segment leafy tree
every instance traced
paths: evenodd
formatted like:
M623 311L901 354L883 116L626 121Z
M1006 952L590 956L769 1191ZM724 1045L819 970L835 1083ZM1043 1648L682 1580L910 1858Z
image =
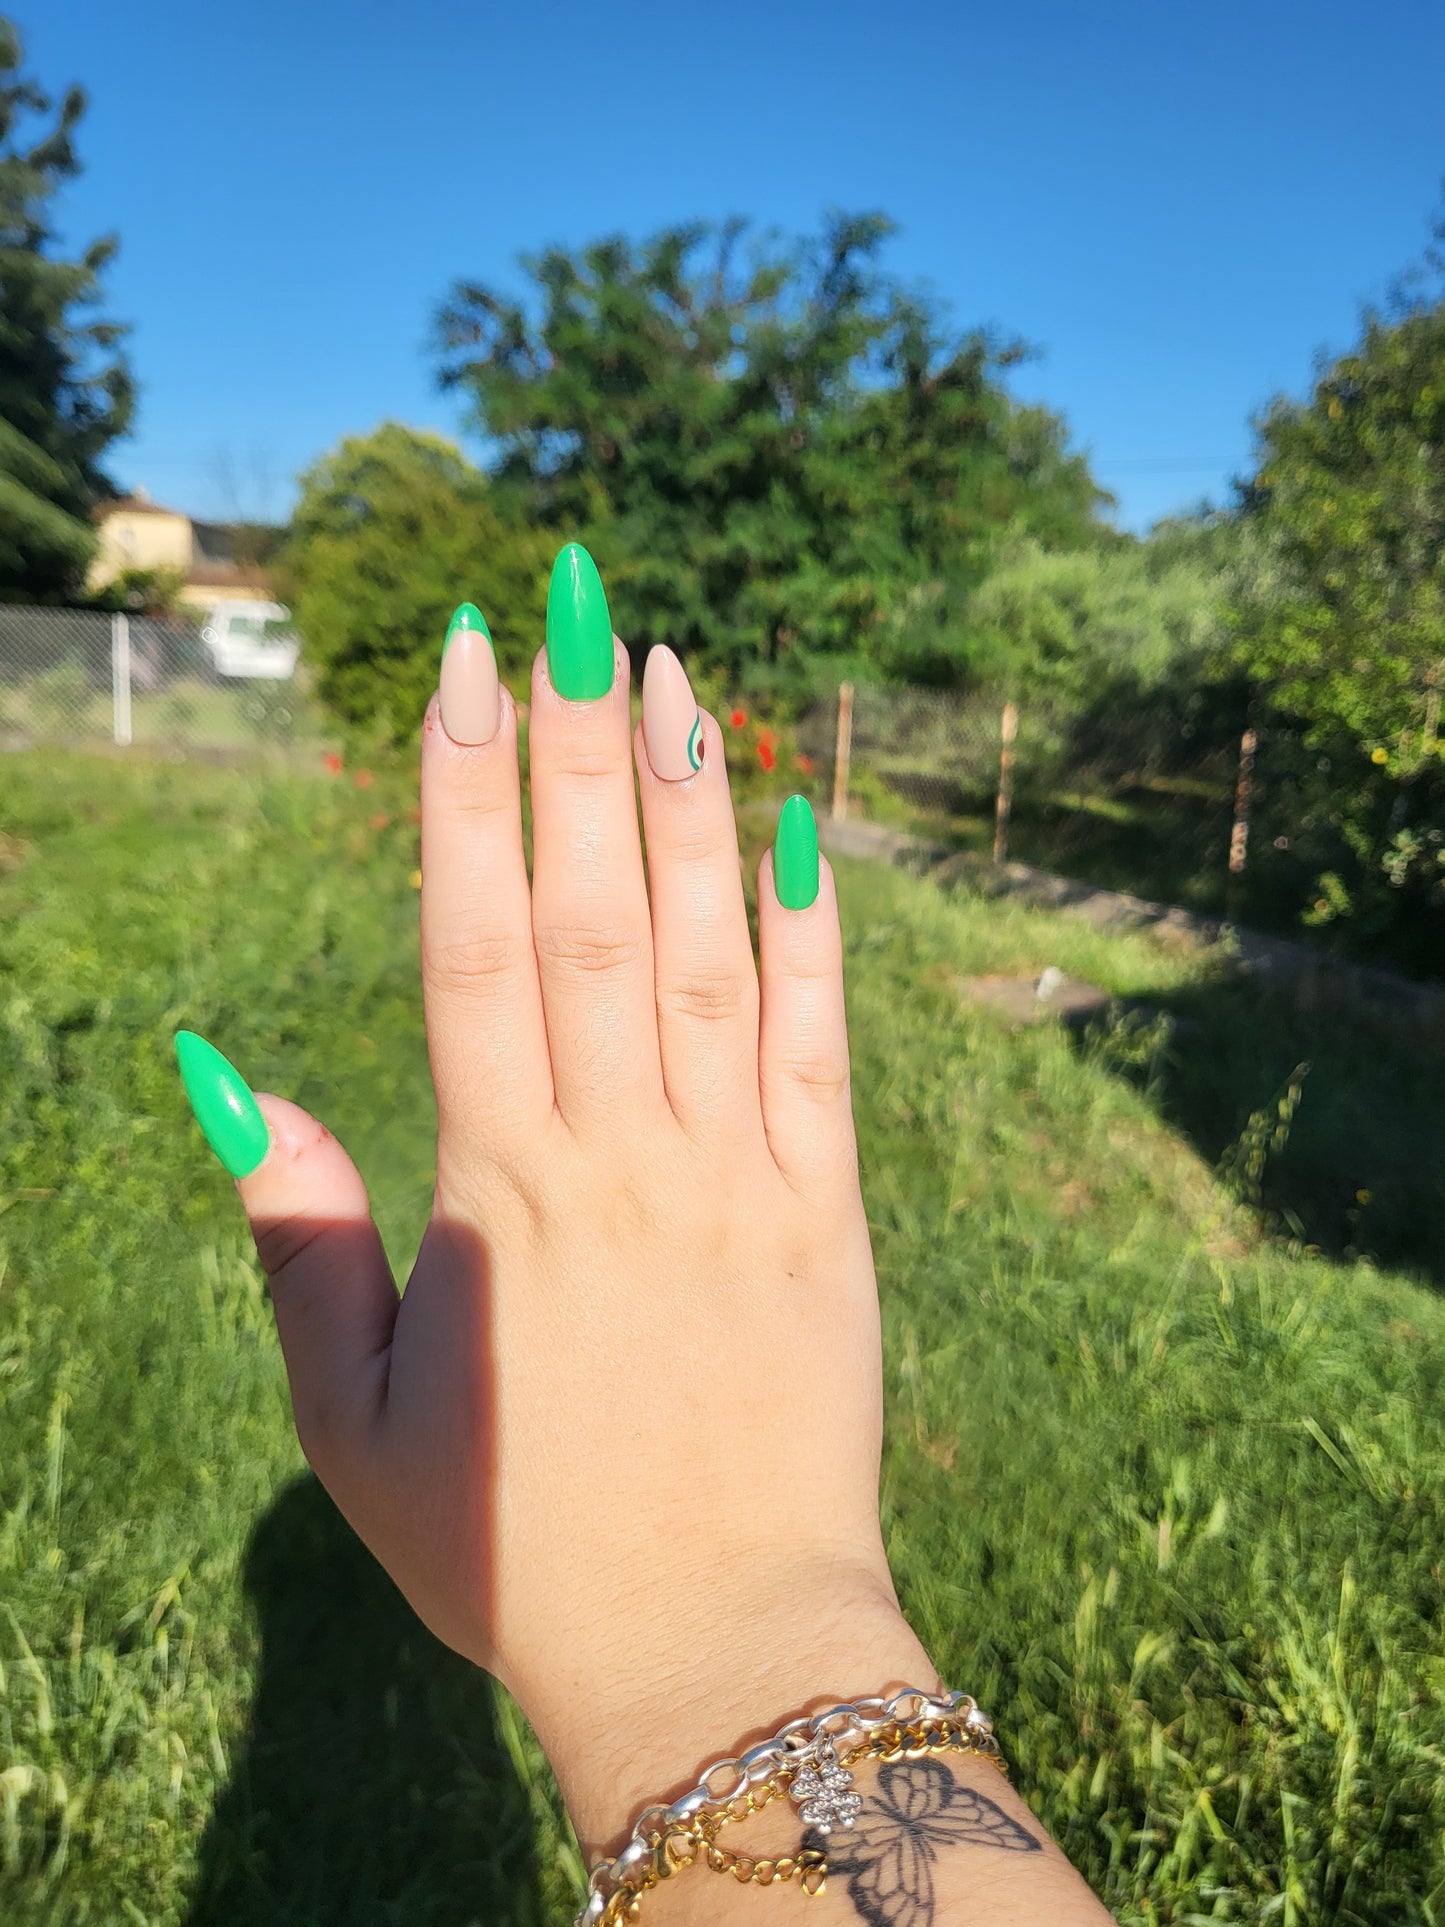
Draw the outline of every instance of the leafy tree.
M1257 569L1238 611L1239 642L1251 671L1322 738L1348 736L1400 773L1417 765L1445 670L1445 305L1445 301L1392 323L1369 316L1358 347L1321 371L1308 402L1277 401L1260 423L1260 465L1244 499L1257 545Z
M1313 916L1322 921L1348 914L1380 929L1402 914L1407 897L1419 908L1445 905L1445 775L1441 765L1440 696L1445 679L1445 300L1421 299L1391 316L1367 313L1357 346L1321 369L1307 401L1277 401L1259 422L1260 465L1243 498L1250 567L1241 582L1233 617L1238 657L1275 711L1299 730L1306 768L1328 775L1306 809L1301 792L1301 838L1318 864Z
M28 115L50 116L52 101L21 72L22 48L14 25L0 18L0 599L53 601L77 594L95 543L88 512L110 486L98 465L107 446L128 427L134 394L126 362L116 348L125 330L113 322L82 318L99 299L100 276L116 250L114 238L99 239L72 261L56 255L47 209L60 186L80 171L73 138L86 104L81 88L68 88L50 125L33 139L21 132Z
M311 661L319 667L319 693L343 718L360 724L379 719L399 741L416 729L436 680L439 654L450 614L463 599L476 602L489 622L503 676L523 675L544 634L546 585L555 544L504 512L489 481L446 440L389 422L367 437L349 438L306 473L280 571Z
M537 520L592 542L606 568L622 633L639 646L662 639L730 673L787 683L805 677L807 652L859 652L894 600L942 573L981 574L997 530L1008 524L1052 543L1088 541L1102 496L1053 415L1012 402L999 375L1022 351L979 334L950 338L935 308L881 271L877 258L892 228L880 215L833 218L818 239L744 247L744 224L674 227L639 245L619 237L525 261L537 297L529 305L478 284L460 283L438 319L443 382L469 397L473 423L498 445L497 480Z

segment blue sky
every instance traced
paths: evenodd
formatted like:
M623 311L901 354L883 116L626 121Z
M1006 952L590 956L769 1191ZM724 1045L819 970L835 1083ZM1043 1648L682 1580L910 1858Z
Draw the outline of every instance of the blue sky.
M1249 458L1248 416L1273 394L1305 385L1316 351L1348 342L1360 307L1421 251L1445 170L1445 7L1436 0L1254 0L935 4L930 0L736 0L728 7L632 0L459 4L457 0L254 0L223 8L175 0L9 0L44 84L82 80L93 98L81 145L87 168L62 209L69 236L119 231L109 309L135 324L131 350L142 389L137 432L111 463L119 479L200 514L284 515L298 470L337 439L389 417L459 433L458 405L436 391L426 340L434 307L458 275L518 285L517 253L735 211L790 231L814 226L825 207L883 208L901 224L890 265L946 298L960 324L992 323L1043 350L1014 380L1015 391L1060 408L1131 528L1209 495L1220 501Z

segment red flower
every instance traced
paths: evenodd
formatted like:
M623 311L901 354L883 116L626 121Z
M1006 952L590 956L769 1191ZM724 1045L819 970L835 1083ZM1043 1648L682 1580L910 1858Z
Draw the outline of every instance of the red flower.
M746 712L739 708L735 708L731 711L728 719L731 727L736 730L745 727L748 720Z
M322 758L323 767L330 775L337 775L341 773L343 766L342 756L335 752L326 752Z
M388 814L384 812L379 812L372 815L369 819L369 826L371 830L379 832L387 828L391 820Z
M364 768L357 771L354 780L355 786L360 790L369 789L374 784L374 775L369 769Z
M777 760L776 753L772 740L765 735L759 742L757 748L758 758L762 768L766 772L771 772L776 768Z
M815 760L809 755L805 753L799 753L795 759L795 769L800 773L807 775L814 773L816 766Z

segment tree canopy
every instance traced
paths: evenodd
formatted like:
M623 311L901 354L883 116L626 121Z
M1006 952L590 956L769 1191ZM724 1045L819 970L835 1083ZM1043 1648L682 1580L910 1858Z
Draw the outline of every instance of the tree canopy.
M1311 859L1318 891L1310 915L1321 922L1347 916L1374 930L1445 902L1445 770L1441 763L1440 696L1445 677L1445 300L1418 296L1394 315L1367 313L1356 346L1321 366L1308 399L1276 402L1260 420L1258 472L1242 493L1244 558L1233 609L1236 657L1258 688L1262 708L1296 729L1309 752L1290 773L1275 759L1290 806L1287 828L1300 857Z
M980 332L950 336L936 307L882 270L878 259L892 225L880 215L836 216L815 239L749 242L743 223L673 227L640 244L615 236L573 253L555 249L525 262L534 298L517 302L482 284L459 283L438 319L442 382L468 397L472 424L497 447L496 480L536 522L587 539L603 562L623 633L639 647L661 640L735 674L786 679L817 652L863 653L892 603L939 574L981 576L1001 528L1061 547L1091 541L1103 495L1054 414L1013 401L1000 377L1024 350Z
M1252 675L1271 686L1275 700L1301 714L1320 737L1345 735L1401 770L1417 764L1434 727L1445 663L1445 300L1394 320L1368 316L1359 345L1321 370L1307 402L1277 401L1260 422L1260 462L1243 504L1256 542L1257 569L1239 607L1239 646Z
M132 381L119 344L125 331L118 323L87 317L100 300L100 279L117 246L112 236L94 242L72 259L57 250L50 210L59 188L80 170L73 136L87 104L82 89L70 86L57 106L22 70L23 53L14 24L0 18L0 599L54 601L78 593L94 544L89 510L110 489L100 465L105 449L129 424L133 399ZM49 122L36 131L29 126L34 116Z
M388 422L368 436L347 439L306 473L281 568L323 699L351 723L382 722L399 739L416 729L436 681L438 660L448 618L457 602L474 599L487 615L503 675L525 673L544 631L546 587L554 545L547 535L520 527L499 506L489 481L448 441Z

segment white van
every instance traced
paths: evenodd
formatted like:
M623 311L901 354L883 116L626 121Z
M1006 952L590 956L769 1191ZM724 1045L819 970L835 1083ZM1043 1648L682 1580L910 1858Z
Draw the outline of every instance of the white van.
M220 602L211 609L200 636L212 666L220 676L231 678L286 680L294 676L300 645L290 627L290 610L277 603L251 601Z

